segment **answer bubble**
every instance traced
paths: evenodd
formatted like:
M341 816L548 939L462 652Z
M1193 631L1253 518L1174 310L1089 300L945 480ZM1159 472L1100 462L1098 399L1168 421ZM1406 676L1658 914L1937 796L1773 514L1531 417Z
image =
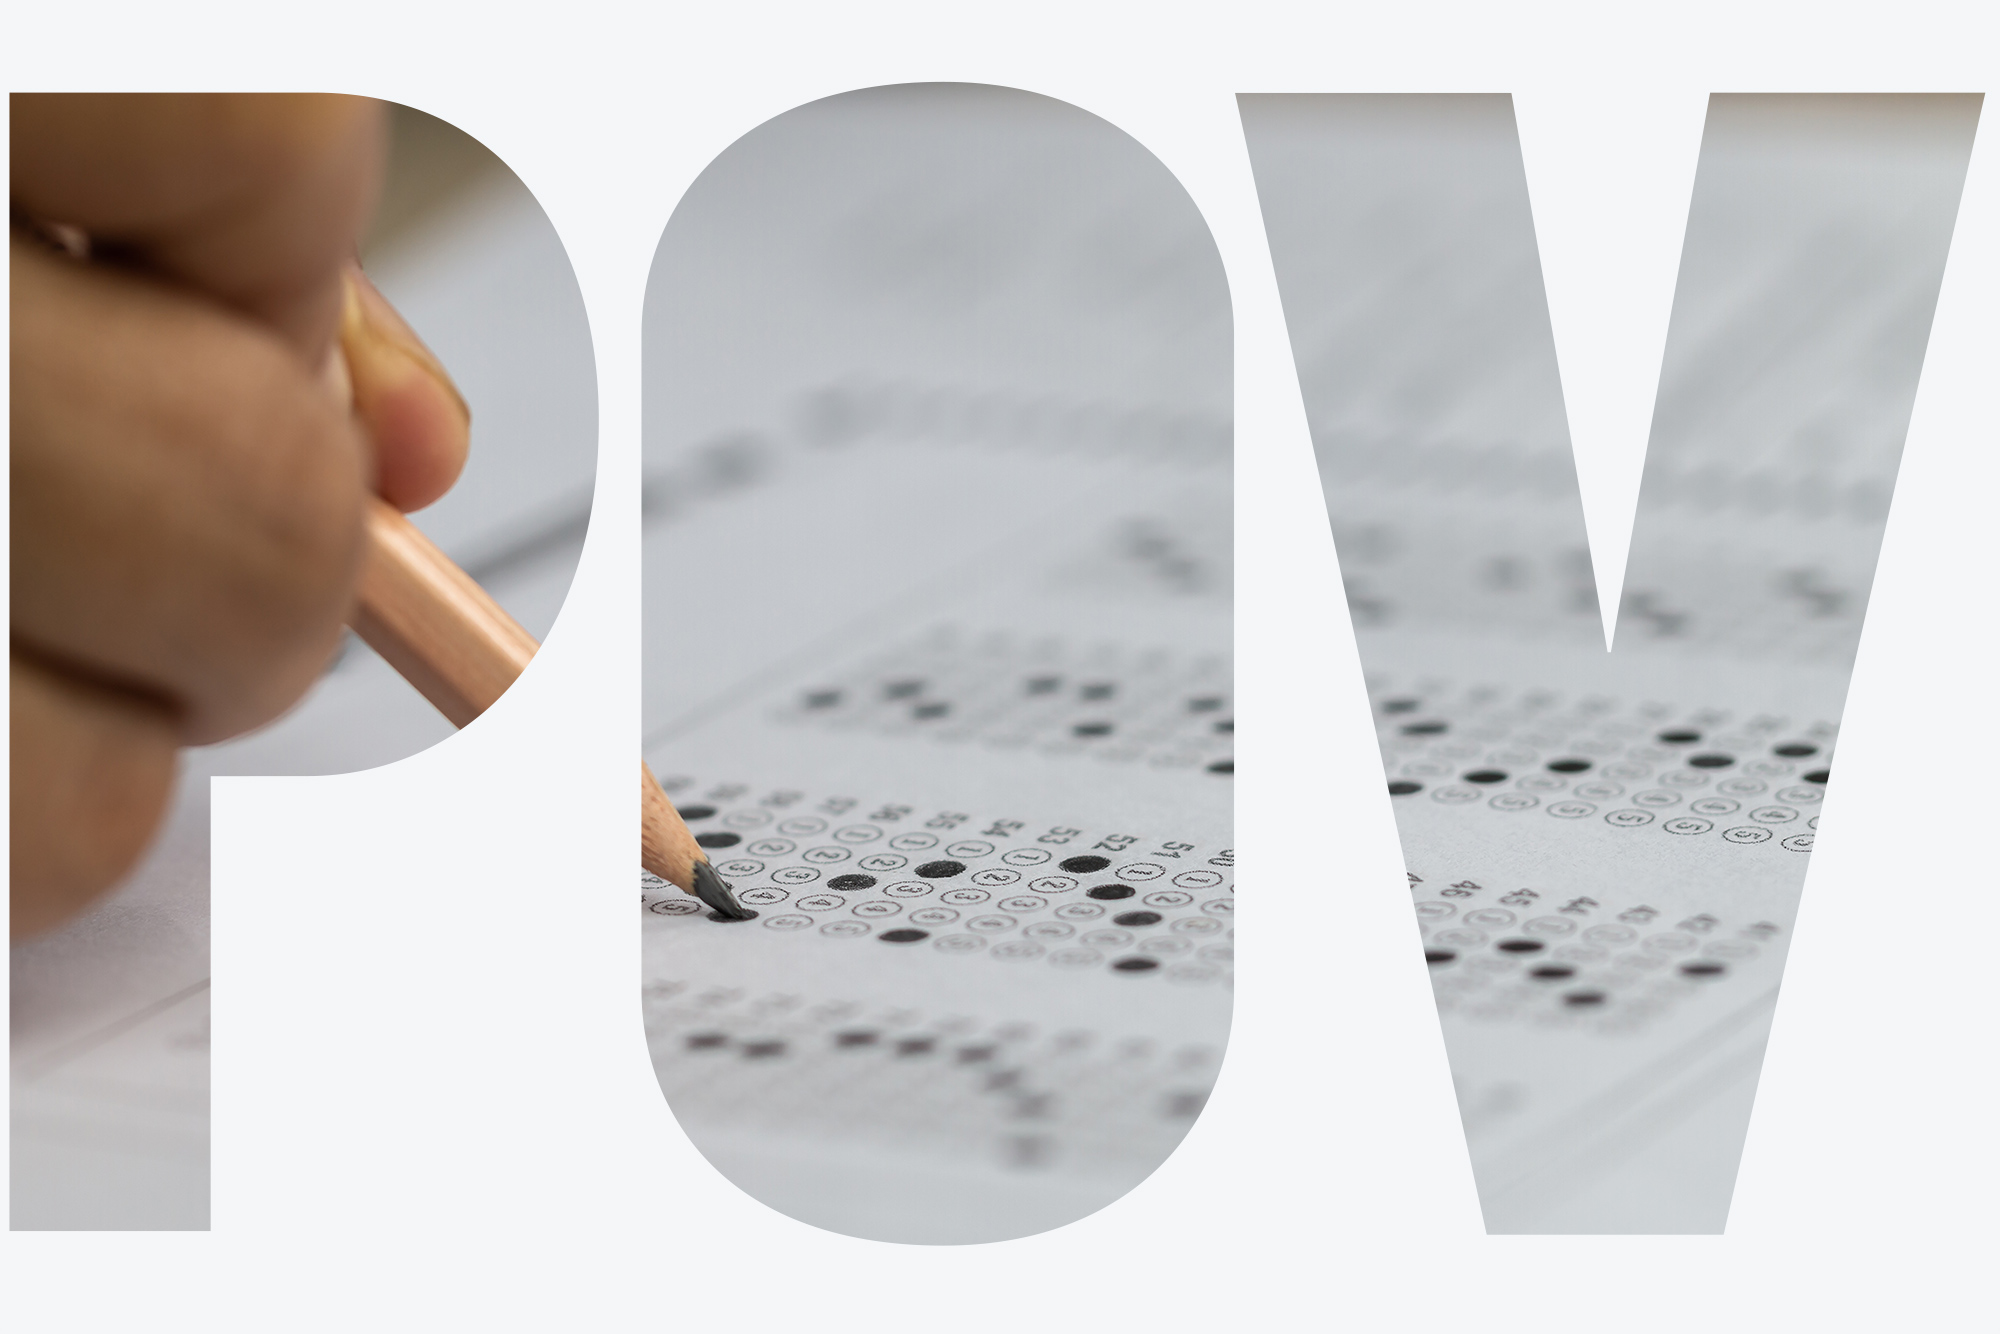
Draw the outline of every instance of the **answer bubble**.
M670 916L678 916L693 915L701 910L701 906L697 901L690 898L678 897L657 900L647 905L649 911L657 915Z
M858 916L870 918L878 918L896 915L902 913L902 905L885 900L870 900L854 904L851 911Z

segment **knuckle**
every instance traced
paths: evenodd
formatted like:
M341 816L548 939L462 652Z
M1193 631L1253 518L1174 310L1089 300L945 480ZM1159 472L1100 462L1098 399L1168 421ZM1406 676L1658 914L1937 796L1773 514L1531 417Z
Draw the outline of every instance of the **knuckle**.
M215 582L202 632L205 654L225 664L210 698L197 702L193 724L204 740L255 725L283 710L319 673L337 638L359 569L367 459L352 422L283 353L271 353L271 374L252 377L253 386L238 402L227 438L212 463L230 520L228 531L211 537L222 544L209 563Z
M334 94L265 94L246 96L217 95L212 104L217 135L230 148L242 188L267 192L322 170L326 162L339 159L380 130L381 107L368 99Z
M303 392L284 396L284 401L262 403L258 428L245 444L260 456L248 534L256 542L255 565L273 580L282 596L309 609L339 598L352 577L359 548L361 503L365 483L363 454L348 418L307 386Z
M175 741L172 717L159 706L75 682L16 661L12 674L14 729L11 745L13 841L11 863L16 902L13 915L16 932L40 929L70 915L121 880L141 858L161 820L174 783Z

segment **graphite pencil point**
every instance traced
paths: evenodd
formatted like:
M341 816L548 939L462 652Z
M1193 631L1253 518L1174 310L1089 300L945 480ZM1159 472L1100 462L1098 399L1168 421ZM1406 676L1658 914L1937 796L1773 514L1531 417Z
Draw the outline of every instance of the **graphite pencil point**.
M722 917L732 920L747 920L755 915L742 906L729 886L708 861L695 861L692 867L693 890L696 896Z

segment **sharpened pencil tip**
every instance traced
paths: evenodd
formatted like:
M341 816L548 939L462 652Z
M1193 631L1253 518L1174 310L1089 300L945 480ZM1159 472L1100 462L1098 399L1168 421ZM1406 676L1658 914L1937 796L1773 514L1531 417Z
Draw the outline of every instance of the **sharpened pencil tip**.
M728 885L709 862L695 861L692 867L692 880L695 894L716 913L727 920L746 920L757 915L744 908Z

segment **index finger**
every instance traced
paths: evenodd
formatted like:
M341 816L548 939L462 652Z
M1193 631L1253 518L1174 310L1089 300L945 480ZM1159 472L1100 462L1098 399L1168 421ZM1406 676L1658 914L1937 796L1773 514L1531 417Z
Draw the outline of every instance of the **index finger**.
M387 140L383 107L370 99L330 95L14 94L11 98L12 199L16 209L42 221L73 225L90 237L94 252L120 256L201 291L273 328L313 366L321 365L332 344L342 303L341 264L352 255L375 202Z

